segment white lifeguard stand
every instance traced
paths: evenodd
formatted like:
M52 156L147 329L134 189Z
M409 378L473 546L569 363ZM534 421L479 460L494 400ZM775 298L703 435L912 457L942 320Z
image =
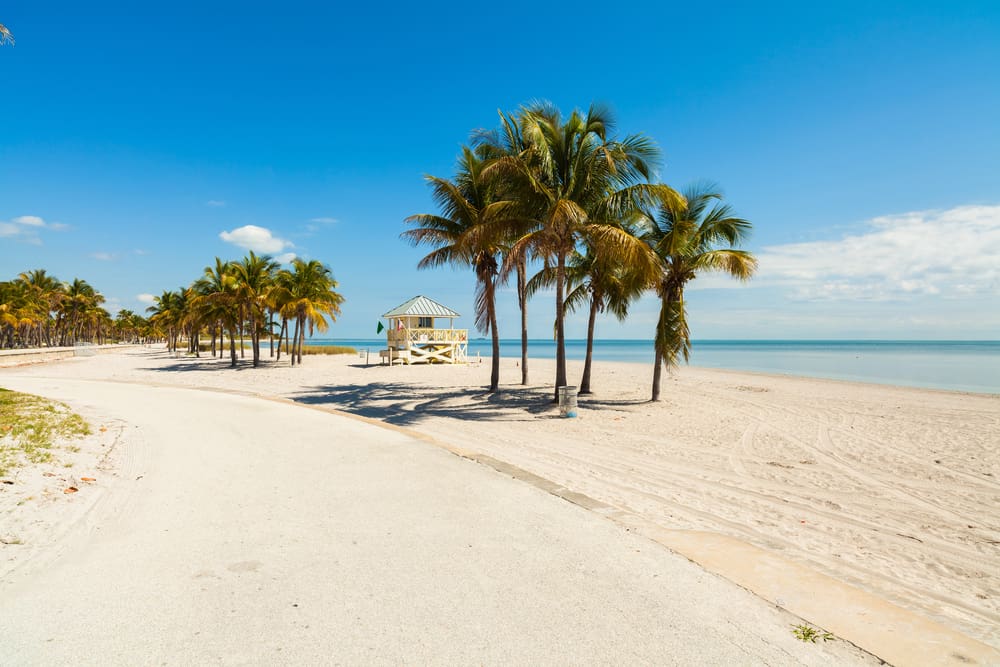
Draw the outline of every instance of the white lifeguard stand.
M420 294L382 315L387 321L387 349L379 351L381 359L390 363L463 363L467 361L468 329L453 329L454 319L460 317L458 313ZM448 320L448 328L436 328L436 321Z

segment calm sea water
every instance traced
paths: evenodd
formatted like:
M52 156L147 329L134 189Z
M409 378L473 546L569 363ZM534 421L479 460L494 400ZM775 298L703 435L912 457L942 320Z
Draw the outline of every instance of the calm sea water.
M1000 341L772 341L714 341L694 341L690 364L694 366L765 372L898 385L987 393L1000 393ZM652 342L647 340L596 340L594 346L594 361L615 361L653 364ZM309 341L314 344L335 344L370 350L374 353L385 347L385 339L328 339ZM555 342L550 340L530 340L529 356L555 359ZM586 348L586 340L567 340L566 349L568 359L584 359ZM469 356L491 357L490 340L477 339L469 343ZM502 339L501 357L520 357L520 339Z

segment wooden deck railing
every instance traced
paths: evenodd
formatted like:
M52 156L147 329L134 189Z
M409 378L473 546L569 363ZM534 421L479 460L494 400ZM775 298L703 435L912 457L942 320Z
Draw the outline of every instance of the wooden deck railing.
M430 343L468 343L468 330L462 329L411 328L405 328L401 330L391 330L387 332L387 340L389 345L397 348Z

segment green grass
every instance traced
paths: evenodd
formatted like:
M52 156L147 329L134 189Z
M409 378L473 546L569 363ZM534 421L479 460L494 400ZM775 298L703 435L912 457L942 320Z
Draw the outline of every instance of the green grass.
M357 351L354 347L340 346L303 345L302 349L303 355L330 355L349 354L356 355Z
M817 629L805 624L793 625L792 630L794 636L801 641L809 643L815 643L817 639L821 639L825 642L830 641L835 639L834 635L828 632Z
M70 411L66 405L28 394L24 394L0 388L0 476L6 475L9 471L26 463L45 463L54 461L53 447L58 439L80 437L90 434L90 427L82 417Z

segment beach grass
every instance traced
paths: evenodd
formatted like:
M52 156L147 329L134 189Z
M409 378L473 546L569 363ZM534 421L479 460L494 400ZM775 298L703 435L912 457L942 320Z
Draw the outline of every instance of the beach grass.
M9 471L26 463L45 463L54 461L53 450L58 440L65 438L80 437L90 434L90 426L81 416L70 411L66 405L36 396L12 391L0 388L0 476L7 475Z
M302 349L303 355L324 355L357 354L356 348L345 346L304 345Z

